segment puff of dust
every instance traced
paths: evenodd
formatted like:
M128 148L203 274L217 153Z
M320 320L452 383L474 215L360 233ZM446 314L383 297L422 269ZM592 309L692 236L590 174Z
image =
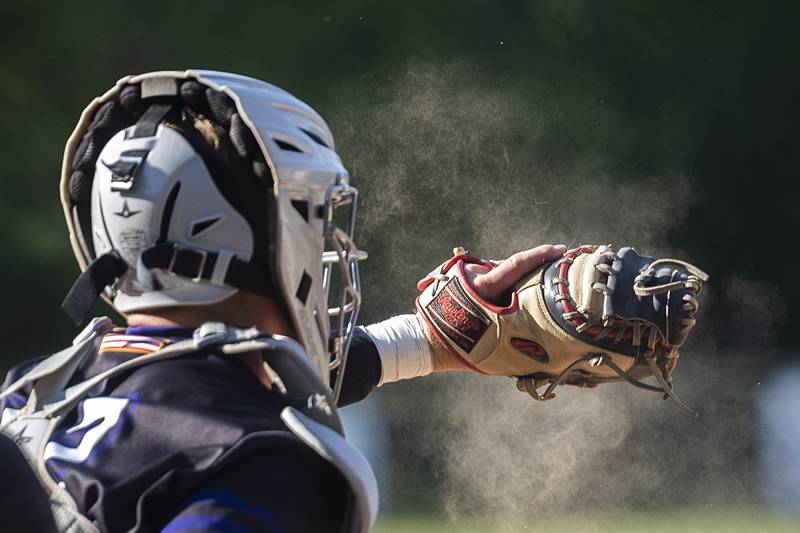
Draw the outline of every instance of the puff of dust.
M581 121L581 117L564 117L557 101L490 82L467 62L448 65L410 64L385 80L366 80L369 104L343 104L333 116L340 152L362 194L359 235L372 257L364 267L366 318L408 311L415 295L414 282L449 255L451 246L463 244L482 257L501 257L543 242L636 245L641 252L656 255L672 254L666 239L668 230L683 219L694 200L687 179L675 176L622 179L610 173L609 157L579 143L562 151L549 133L567 119ZM689 426L666 415L657 396L624 386L608 386L596 391L564 390L556 401L541 406L517 391L510 379L461 376L437 376L433 399L421 396L413 403L396 396L391 409L402 418L402 405L409 405L409 420L432 416L434 429L419 439L420 449L436 450L443 485L442 504L452 518L484 514L501 517L513 524L545 509L570 512L591 502L601 507L613 504L618 509L662 498L674 501L695 496L708 502L707 492L744 499L744 480L719 474L721 449L734 456L748 443L729 439L728 417L716 417L721 425ZM722 381L716 371L690 362L688 378L698 392ZM676 462L672 450L684 446L686 439L695 439L695 452ZM601 114L584 124L611 122L619 119ZM433 407L423 415L418 403L425 400ZM711 467L708 477L697 479L696 471ZM414 383L396 386L408 394ZM684 493L668 492L683 483ZM385 287L392 287L392 298L386 298ZM343 102L359 100L349 93Z
M575 129L604 129L604 124L621 120L605 111L580 112L587 105L555 102L544 89L509 87L482 74L467 61L444 65L412 63L386 79L364 79L364 96L351 87L345 93L331 120L337 135L337 148L360 190L359 243L369 251L372 259L365 265L367 314L378 309L383 314L409 310L392 306L368 287L407 287L394 300L412 302L414 282L449 255L454 246L463 245L476 255L500 258L541 243L637 245L645 253L663 253L666 231L683 218L691 204L692 192L685 177L647 177L626 181L607 172L609 157L592 149L594 138L568 134L563 143L550 132L565 129L564 123L580 123ZM630 142L624 132L617 144ZM628 131L618 123L614 131Z
M725 280L723 298L726 309L734 310L726 320L724 327L726 340L733 345L767 348L774 343L777 332L782 324L786 313L786 304L780 291L776 284L757 280L751 280L736 276Z
M596 477L597 465L609 451L622 446L629 436L629 414L616 405L613 395L587 395L559 394L559 404L544 406L532 405L530 398L518 392L508 379L483 379L467 381L457 387L445 387L451 430L447 438L439 441L445 455L445 511L453 520L480 513L503 518L510 523L522 520L544 510L567 509L584 485L591 484L599 491L608 490L608 484Z

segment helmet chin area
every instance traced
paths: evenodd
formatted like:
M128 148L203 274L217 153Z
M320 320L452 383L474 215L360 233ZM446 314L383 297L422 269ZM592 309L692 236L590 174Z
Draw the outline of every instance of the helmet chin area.
M347 355L355 328L361 304L361 285L358 262L368 257L367 252L358 249L353 239L357 206L357 189L344 183L336 183L329 187L326 197L324 223L325 250L323 254L323 288L328 300L328 319L330 323L330 343L331 359L329 365L329 371L337 370L337 377L333 388L334 400L338 402L347 360Z

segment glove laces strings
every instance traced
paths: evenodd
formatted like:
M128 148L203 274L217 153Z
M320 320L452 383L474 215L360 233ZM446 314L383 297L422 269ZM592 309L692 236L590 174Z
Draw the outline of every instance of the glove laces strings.
M532 376L517 377L517 387L520 391L525 392L538 401L547 401L556 397L554 391L558 386L563 385L582 363L587 363L591 366L606 366L626 382L638 388L664 394L664 399L670 399L682 413L693 418L698 418L699 413L685 404L675 395L671 382L663 374L669 372L661 368L656 361L656 352L650 351L645 354L644 358L657 381L660 386L654 386L643 382L629 375L605 354L593 353L576 360L564 369L555 379L551 381L544 393L540 394L536 389L541 386L543 380L538 380Z

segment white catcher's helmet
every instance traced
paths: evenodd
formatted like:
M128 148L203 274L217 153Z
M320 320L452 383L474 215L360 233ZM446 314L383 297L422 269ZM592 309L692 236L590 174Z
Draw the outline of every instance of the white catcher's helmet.
M67 144L62 167L61 198L74 252L83 272L65 301L65 311L81 322L101 291L120 313L174 306L205 305L220 302L240 288L272 297L285 307L301 342L326 380L331 369L343 366L360 305L359 259L367 257L352 241L357 195L336 152L328 125L312 108L283 90L259 80L227 73L191 70L156 72L123 78L111 90L88 105ZM228 164L212 148L220 135L229 142ZM347 208L343 227L337 226L333 215L337 207ZM331 281L340 291L331 295ZM336 298L329 310L328 297Z

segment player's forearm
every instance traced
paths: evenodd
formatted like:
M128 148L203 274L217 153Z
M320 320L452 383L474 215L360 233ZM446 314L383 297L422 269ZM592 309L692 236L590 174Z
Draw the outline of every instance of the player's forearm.
M355 403L364 399L380 384L382 369L381 359L374 342L364 328L356 328L348 354L346 369L339 399L337 406L341 407ZM332 380L338 379L336 370L331 375Z
M349 351L346 371L338 406L345 406L362 400L377 387L386 383L428 375L433 372L465 369L436 357L431 348L424 329L417 316L409 314L396 316L379 323L357 328Z
M363 327L375 345L380 358L382 370L379 385L391 382L425 376L434 372L453 370L467 370L464 366L453 360L447 360L438 356L438 350L432 350L431 345L436 339L430 339L418 316L410 314L396 316L382 322Z

